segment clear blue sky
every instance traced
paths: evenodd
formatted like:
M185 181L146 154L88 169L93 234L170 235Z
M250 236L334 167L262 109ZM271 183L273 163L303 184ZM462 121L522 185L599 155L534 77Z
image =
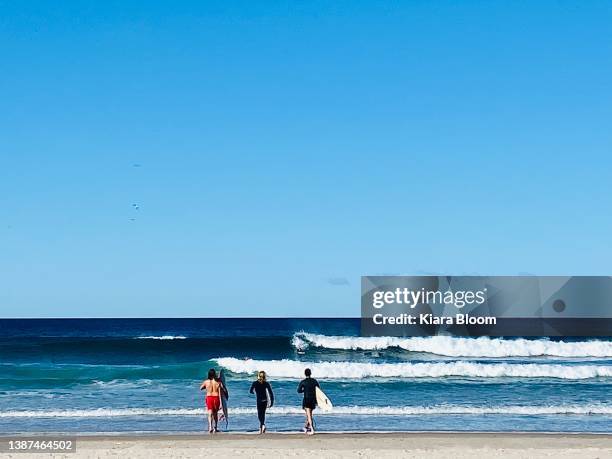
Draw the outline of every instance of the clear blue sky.
M598 1L487 2L425 1L387 2L123 2L0 2L0 315L5 317L196 316L358 316L361 274L477 273L486 274L612 274L612 4Z

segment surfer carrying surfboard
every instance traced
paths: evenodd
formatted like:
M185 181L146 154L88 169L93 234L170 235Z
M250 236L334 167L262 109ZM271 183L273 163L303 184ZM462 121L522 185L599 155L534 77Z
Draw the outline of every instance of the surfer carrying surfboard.
M252 383L250 390L250 394L256 393L256 403L258 416L260 424L260 429L259 433L262 434L266 431L265 421L266 409L273 406L274 402L274 396L270 384L266 380L266 375L265 371L258 371L258 379ZM269 406L268 403L268 392L269 394Z
M208 421L209 433L218 432L218 412L221 407L221 401L220 397L221 393L226 391L223 385L217 378L215 369L210 369L208 372L207 379L203 381L200 387L200 390L206 390L206 399L205 399L208 415Z
M314 430L313 411L317 407L316 389L320 387L317 380L311 377L312 371L308 368L304 370L305 378L300 383L296 392L304 394L303 398L302 407L304 409L306 417L306 423L304 429L305 433L312 435L316 432Z

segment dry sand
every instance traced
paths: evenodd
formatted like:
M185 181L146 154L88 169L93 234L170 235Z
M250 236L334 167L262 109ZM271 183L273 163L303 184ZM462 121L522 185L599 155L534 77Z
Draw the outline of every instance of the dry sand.
M333 458L341 457L382 458L426 458L437 459L506 457L511 458L612 458L612 435L499 433L385 433L344 434L322 433L312 437L301 434L267 434L263 436L247 434L221 434L216 435L154 436L113 436L77 437L77 453L53 455L54 457L79 458L119 458L208 457L224 458L239 457L251 458L302 457ZM34 454L18 453L1 457L13 457L17 459L50 457L50 454Z

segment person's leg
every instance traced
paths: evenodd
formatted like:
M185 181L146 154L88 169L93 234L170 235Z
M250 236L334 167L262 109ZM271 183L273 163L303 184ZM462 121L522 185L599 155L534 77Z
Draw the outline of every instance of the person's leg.
M214 428L214 432L218 432L218 411L216 410L214 411L213 412Z
M306 433L307 433L313 429L312 420L312 409L307 407L303 410L305 410L305 414L306 420L305 429Z
M265 422L267 406L267 402L263 404L262 409L262 414L261 421L260 421L264 428L265 431Z
M310 431L308 433L312 435L313 433L314 435L314 430L313 415L311 407L306 409L307 421L310 427Z
M265 429L265 415L267 407L267 402L265 403L257 403L257 408L258 416L260 427L260 433L264 433Z
M210 410L207 410L208 416L208 423L209 433L211 433L213 432L212 421L212 410L208 409Z

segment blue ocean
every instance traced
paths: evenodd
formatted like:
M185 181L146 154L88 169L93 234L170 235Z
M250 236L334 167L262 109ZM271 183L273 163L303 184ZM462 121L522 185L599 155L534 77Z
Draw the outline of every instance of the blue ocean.
M268 414L268 431L298 432L304 424L300 396L295 389L308 366L336 407L330 412L315 411L318 431L515 431L612 432L612 341L607 339L532 339L464 338L444 336L417 338L359 338L359 319L95 319L11 320L0 320L0 434L53 432L96 433L205 433L204 396L198 389L209 368L225 369L229 394L229 432L257 431L258 427L254 397L247 392L257 370L266 370L277 401Z

